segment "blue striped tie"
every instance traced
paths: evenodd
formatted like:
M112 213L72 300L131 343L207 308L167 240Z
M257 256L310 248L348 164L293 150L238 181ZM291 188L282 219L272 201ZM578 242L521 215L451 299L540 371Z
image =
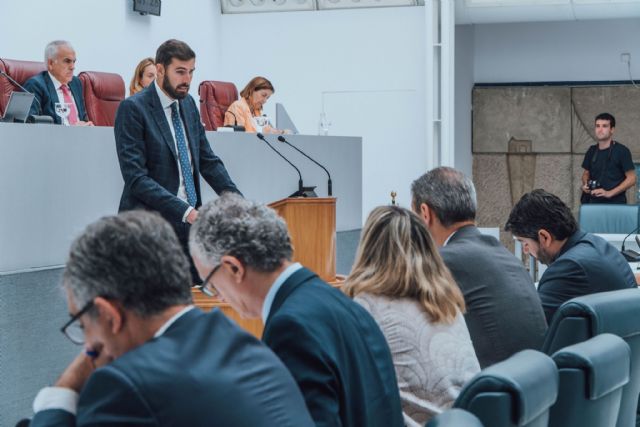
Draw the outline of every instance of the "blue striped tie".
M177 101L171 104L171 115L177 144L178 154L180 164L184 181L187 198L189 204L195 208L197 201L193 176L186 143L185 140L185 136L177 107Z

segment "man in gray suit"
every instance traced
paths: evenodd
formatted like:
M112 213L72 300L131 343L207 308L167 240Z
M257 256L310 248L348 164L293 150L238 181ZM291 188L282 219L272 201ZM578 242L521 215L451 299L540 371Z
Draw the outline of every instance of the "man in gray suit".
M202 426L313 426L312 421L296 383L283 364L267 347L232 323L218 309L206 314L192 306L188 262L170 225L155 212L134 211L106 217L93 224L73 243L63 279L71 318L61 330L76 344L83 344L85 349L68 367L54 386L41 389L34 402L35 415L31 426Z
M539 282L538 290L548 322L550 323L557 309L565 302L573 298L594 293L637 287L633 273L620 251L600 237L581 231L570 209L556 196L543 190L538 189L524 195L514 207L505 226L522 243L524 252L530 254L542 263L548 265Z
M546 324L540 301L531 278L521 262L493 237L481 234L475 224L477 202L475 189L471 180L459 171L446 167L439 167L428 172L412 183L412 209L422 217L439 248L443 259L463 293L467 309L465 318L478 359L482 368L498 362L523 349L537 349L541 347L546 329Z

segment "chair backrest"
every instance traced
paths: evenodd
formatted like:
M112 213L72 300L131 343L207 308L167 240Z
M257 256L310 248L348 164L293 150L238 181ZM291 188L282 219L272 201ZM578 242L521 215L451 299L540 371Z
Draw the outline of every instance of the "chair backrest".
M200 112L206 130L215 130L219 127L223 126L225 113L229 106L238 99L238 91L235 85L231 82L211 81L204 81L200 83L198 91L200 98Z
M636 425L636 415L640 390L640 289L625 289L616 291L598 293L575 298L564 303L557 311L546 334L542 349L547 354L551 354L564 347L584 341L590 338L603 333L611 333L623 339L631 348L630 381L623 388L622 400L618 418L617 427L630 427Z
M81 81L83 90L83 96L88 117L96 126L113 126L117 109L120 103L125 97L125 82L119 74L111 73L90 71L80 72L78 76Z
M483 427L483 426L479 419L474 415L464 410L455 408L446 411L430 420L424 427Z
M552 357L557 366L559 374L559 384L558 399L550 409L549 427L614 427L617 422L623 388L629 381L630 371L630 348L623 339L611 334L601 334L587 341L566 347L554 353Z
M45 62L15 60L9 59L0 59L0 69L20 84L23 85L29 78L41 72L46 70ZM5 110L10 98L11 92L16 91L21 91L21 89L16 86L3 76L0 76L0 117L4 116Z
M515 354L507 359L483 370L467 383L454 403L454 407L464 409L476 415L484 425L495 427L546 427L549 419L549 409L556 400L558 389L558 373L554 362L550 357L540 352L532 350L525 350Z
M584 204L580 206L579 221L580 229L586 232L606 234L625 234L630 233L638 227L640 210L638 205L612 204Z

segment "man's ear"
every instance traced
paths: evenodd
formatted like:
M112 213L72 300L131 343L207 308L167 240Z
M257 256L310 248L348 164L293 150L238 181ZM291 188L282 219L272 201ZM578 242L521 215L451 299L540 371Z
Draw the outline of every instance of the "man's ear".
M540 229L538 232L538 241L540 246L546 249L550 247L554 240L554 238L548 231L544 229Z
M123 329L124 323L124 318L119 307L112 302L102 297L96 297L94 300L94 308L99 311L100 319L108 325L111 333L115 335Z
M157 77L155 78L157 79L162 76L163 77L165 72L165 68L163 64L157 63L159 64L156 64Z
M243 264L236 257L228 255L224 255L221 259L222 268L226 270L228 274L232 276L235 283L240 283L244 278L246 270Z
M427 226L431 225L431 223L433 219L433 212L426 203L421 203L419 207L418 215L421 217Z

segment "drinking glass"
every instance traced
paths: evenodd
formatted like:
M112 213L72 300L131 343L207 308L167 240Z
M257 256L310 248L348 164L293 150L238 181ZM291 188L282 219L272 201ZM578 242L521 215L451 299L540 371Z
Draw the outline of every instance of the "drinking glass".
M68 103L63 103L57 102L59 103L55 103L55 112L61 119L61 121L64 126L68 126L70 125L68 119L69 113L70 115L71 105Z

